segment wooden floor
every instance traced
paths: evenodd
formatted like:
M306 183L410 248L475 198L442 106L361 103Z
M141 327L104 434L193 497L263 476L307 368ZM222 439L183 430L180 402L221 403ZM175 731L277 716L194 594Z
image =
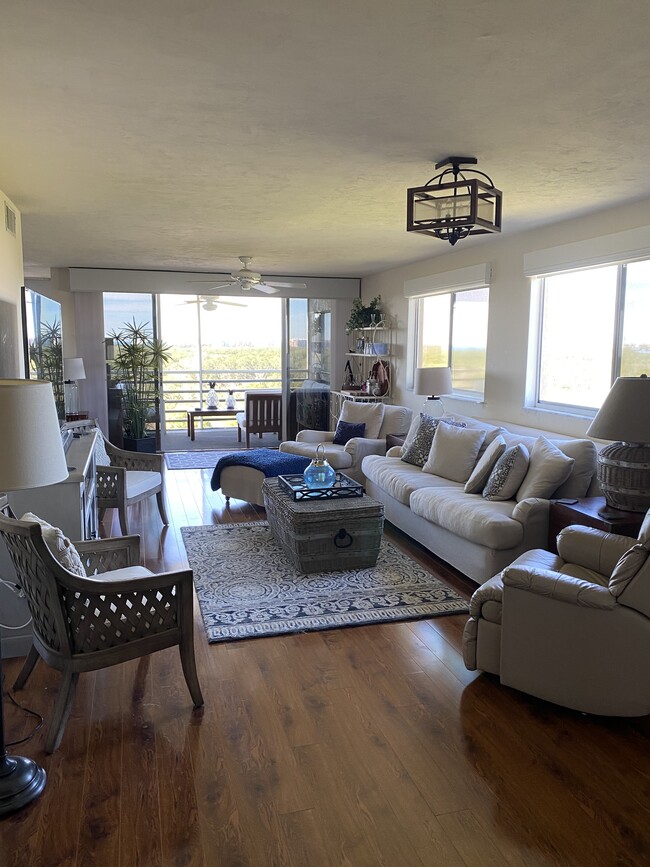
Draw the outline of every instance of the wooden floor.
M198 667L206 704L202 711L193 711L175 649L82 677L61 748L50 758L43 753L44 731L14 751L38 759L48 771L47 789L31 806L0 822L1 867L180 865L325 867L402 867L428 865L606 867L650 864L650 720L595 719L552 706L500 686L494 678L465 671L460 653L464 616L207 645L198 611L196 617ZM228 510L222 497L209 491L209 470L167 472L170 527L161 531L154 502L131 510L135 528L142 533L146 564L158 571L184 564L180 526L256 519L264 512L234 501ZM59 677L41 663L18 699L50 718ZM5 700L7 740L17 740L30 730L32 722ZM7 684L13 683L20 660L5 662Z

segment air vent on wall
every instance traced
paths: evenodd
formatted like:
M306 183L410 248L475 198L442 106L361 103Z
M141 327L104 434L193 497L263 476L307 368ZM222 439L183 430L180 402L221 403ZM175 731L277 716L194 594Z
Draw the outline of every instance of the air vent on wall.
M5 222L6 230L15 236L16 234L16 214L10 206L5 201Z

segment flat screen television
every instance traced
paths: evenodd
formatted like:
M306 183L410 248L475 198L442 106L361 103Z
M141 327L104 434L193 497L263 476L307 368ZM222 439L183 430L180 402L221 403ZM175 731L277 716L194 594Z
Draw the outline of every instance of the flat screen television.
M24 343L25 374L27 378L47 380L52 383L58 416L61 421L65 421L63 360L62 314L61 304L27 287L23 287L22 300L22 312Z

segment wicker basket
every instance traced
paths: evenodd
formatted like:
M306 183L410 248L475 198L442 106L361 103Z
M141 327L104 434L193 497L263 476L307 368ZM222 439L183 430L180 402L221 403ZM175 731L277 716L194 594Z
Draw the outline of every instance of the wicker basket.
M366 496L360 498L311 501L295 501L281 489L276 478L265 479L262 487L267 517L272 534L296 569L304 573L322 572L363 568L374 566L377 560L383 531L384 509L382 504Z

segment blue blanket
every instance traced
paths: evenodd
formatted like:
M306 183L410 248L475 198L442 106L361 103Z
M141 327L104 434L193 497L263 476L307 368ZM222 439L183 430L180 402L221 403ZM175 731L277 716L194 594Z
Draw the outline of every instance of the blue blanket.
M265 477L273 477L286 474L302 473L311 462L309 458L277 451L272 449L262 448L249 451L234 452L221 456L217 462L211 480L211 489L216 492L220 487L220 476L223 469L232 466L245 466L254 468L262 472Z

